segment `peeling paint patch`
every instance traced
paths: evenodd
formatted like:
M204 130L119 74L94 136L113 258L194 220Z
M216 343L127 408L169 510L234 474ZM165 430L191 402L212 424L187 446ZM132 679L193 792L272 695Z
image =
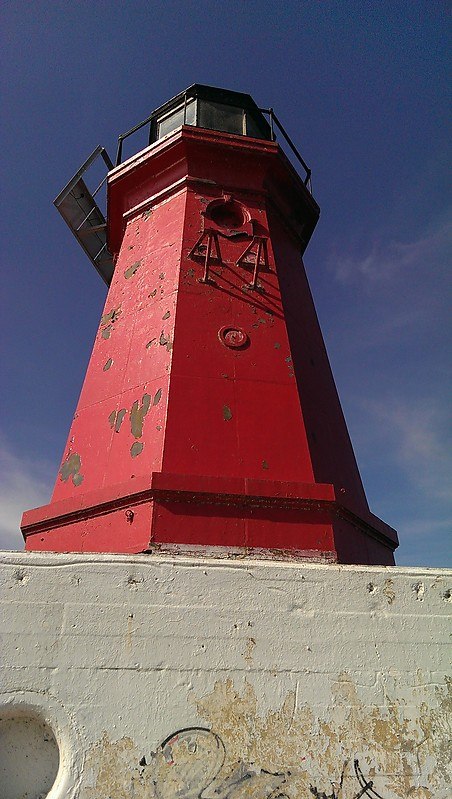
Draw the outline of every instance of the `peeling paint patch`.
M141 405L137 399L133 404L130 414L131 431L134 438L141 438L143 431L143 425L144 419L147 414L148 413L151 401L151 395L145 393L142 398Z
M80 473L81 465L81 456L77 453L72 453L61 466L60 473L60 480L66 482L71 476L73 485L77 487L83 482L84 476Z
M127 411L124 408L119 410L116 418L115 431L115 432L119 432L122 422Z
M169 310L163 315L162 320L167 320L170 316L170 312Z
M155 289L147 296L150 298L156 297L155 296L157 292L157 289Z
M103 367L103 371L105 372L109 370L113 364L113 359L111 358L109 358L106 362Z
M162 394L162 389L158 389L154 396L153 402L153 406L156 406L160 401Z
M226 421L232 420L233 416L232 412L229 406L225 405L223 407L223 419Z
M416 596L416 600L421 602L424 601L425 589L425 584L421 581L419 582L413 586L413 590Z
M110 414L108 418L109 423L111 428L114 426L116 418L116 412L114 409Z
M172 343L170 337L166 337L163 331L162 331L159 339L159 343L161 346L165 346L168 352L170 352L172 348Z
M125 270L124 275L125 279L130 279L137 271L141 265L143 261L139 260L138 260Z
M132 457L135 457L139 455L143 450L144 446L143 442L137 441L135 441L132 445L130 451Z
M110 325L107 326L107 327L102 330L102 334L101 334L103 339L107 339L110 338L112 326Z
M110 323L114 323L118 318L121 314L121 309L119 305L117 308L113 309L102 316L100 324L103 325Z
M112 742L105 734L88 751L80 799L211 799L373 799L432 799L449 795L447 713L450 708L450 691L447 684L437 686L433 703L428 703L428 688L423 702L415 701L417 716L413 714L413 707L387 695L384 706L369 705L361 700L358 687L347 673L341 673L332 685L330 702L316 713L310 705L297 703L297 690L289 691L274 708L262 714L255 688L246 678L238 690L231 679L216 681L212 691L200 697L192 696L198 726L173 730L155 751L143 753L129 737ZM128 582L135 590L137 580L133 575Z
M387 599L389 605L392 605L396 597L395 593L393 589L394 583L392 579L388 578L387 580L386 578L382 592Z
M146 221L150 218L153 212L151 208L150 208L145 211L144 211L142 215L142 219Z
M437 701L430 702L427 688L424 702L415 701L417 715L396 696L387 696L384 706L369 705L361 700L358 688L347 673L341 673L332 687L331 701L319 717L308 704L298 705L296 699L297 691L289 692L279 708L270 711L264 716L259 713L258 700L254 687L246 679L242 693L235 689L232 679L217 681L211 693L194 700L199 715L224 744L225 757L216 786L230 786L240 765L243 771L251 764L253 774L274 773L284 777L283 786L276 795L289 799L355 799L379 795L384 799L433 799L449 782L447 748L449 738L445 722L450 702L450 686L447 681L436 689ZM245 790L236 796L271 797L275 794L256 791L247 795ZM228 792L219 790L220 797L229 796Z

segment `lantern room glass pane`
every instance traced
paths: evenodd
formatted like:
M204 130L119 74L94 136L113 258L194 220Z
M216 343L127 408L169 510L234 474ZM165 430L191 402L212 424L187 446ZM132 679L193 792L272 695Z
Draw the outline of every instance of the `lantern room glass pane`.
M158 120L158 133L157 135L159 139L165 136L184 124L184 105L181 105ZM195 100L190 100L185 107L185 124L190 125L195 125L195 108L196 104Z
M254 117L250 112L246 112L246 135L255 138L261 139L269 137L263 132L262 128Z
M244 134L244 112L242 108L232 106L200 99L198 102L198 118L197 125L203 128L231 133Z

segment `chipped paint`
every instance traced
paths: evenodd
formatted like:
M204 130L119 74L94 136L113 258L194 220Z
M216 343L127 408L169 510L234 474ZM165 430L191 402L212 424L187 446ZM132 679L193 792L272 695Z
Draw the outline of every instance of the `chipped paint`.
M232 420L233 416L232 412L229 406L225 405L223 407L223 419L226 421Z
M71 476L73 485L77 487L83 482L84 476L80 473L81 465L81 456L77 453L71 453L63 463L60 469L60 480L66 482Z
M144 446L143 442L137 441L132 444L130 451L132 457L135 457L139 455L143 450Z
M150 218L153 212L151 208L150 208L145 211L144 211L142 215L142 219L146 221Z
M135 400L132 406L130 414L131 433L135 438L139 438L142 436L144 419L149 410L152 398L149 394L145 393L142 398L141 405L138 400Z
M121 307L119 306L104 314L101 318L100 324L103 325L110 323L114 323L118 318L121 314Z
M125 270L124 274L125 280L129 279L133 276L134 276L137 271L140 267L142 263L142 260L138 260Z
M170 316L170 312L169 310L163 315L162 320L167 320Z
M396 597L394 590L394 581L389 578L385 580L384 585L382 592L387 599L389 605L392 605Z
M123 408L118 411L116 419L115 428L115 432L117 432L118 433L121 427L122 422L126 413L127 413L126 409Z
M153 400L153 406L156 406L160 401L162 394L162 389L158 389L155 394Z
M444 723L450 704L450 691L446 685L438 686L436 707L428 709L421 704L417 718L394 697L387 697L384 707L370 706L361 700L359 688L347 673L340 673L331 688L331 701L319 716L310 705L297 703L297 691L289 691L277 708L261 714L256 690L246 678L241 691L236 688L232 679L218 680L211 692L199 698L191 697L198 716L205 724L181 729L170 734L155 751L144 754L128 736L114 742L105 734L89 751L85 771L89 776L79 799L177 799L307 799L311 797L318 799L434 799L436 791L447 783L447 754L448 738Z
M103 371L105 372L109 370L113 364L113 359L111 358L109 358L106 362L103 367Z
M172 348L172 343L170 337L165 335L163 331L160 333L159 343L161 346L165 346L168 352L170 352Z
M110 338L112 326L110 325L109 325L103 329L101 335L102 338L104 339L108 339Z

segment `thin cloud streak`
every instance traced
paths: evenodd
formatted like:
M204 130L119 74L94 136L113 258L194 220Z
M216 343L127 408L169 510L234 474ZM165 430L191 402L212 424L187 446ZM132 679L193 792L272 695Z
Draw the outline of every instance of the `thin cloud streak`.
M343 284L360 281L364 279L373 283L384 282L393 279L402 273L425 266L429 269L432 261L441 261L446 259L451 250L452 244L452 225L449 220L441 219L430 230L420 237L410 242L403 242L392 239L382 238L374 242L370 251L365 256L358 256L348 255L331 259L331 265L334 271L336 279Z
M37 466L27 461L21 460L14 455L4 441L0 441L0 549L20 550L24 548L23 538L20 529L20 520L24 510L39 506L48 502L52 487L50 474L46 474L47 468L43 465ZM37 469L41 469L45 476L36 476Z
M452 448L448 444L448 414L441 406L438 400L430 398L405 401L396 397L386 397L378 400L362 400L360 404L371 417L371 423L378 434L378 438L390 439L395 459L412 485L433 500L447 501L452 499L452 493L450 485L450 476L452 472Z

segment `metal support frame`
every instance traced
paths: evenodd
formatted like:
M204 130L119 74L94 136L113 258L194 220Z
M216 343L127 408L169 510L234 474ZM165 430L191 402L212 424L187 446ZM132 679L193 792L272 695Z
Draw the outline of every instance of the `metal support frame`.
M311 180L312 172L288 135L283 126L274 112L273 108L264 109L259 107L259 111L269 116L272 140L276 141L276 136L274 132L274 123L276 125L290 148L305 171L306 172L306 176L304 180L304 184L312 194L312 182Z
M202 278L200 278L200 282L205 283L210 283L209 271L209 267L212 254L212 242L214 245L216 254L213 256L217 262L221 263L221 255L217 232L209 229L204 231L198 239L194 246L189 253L188 258L204 257L204 270ZM206 248L205 253L199 251L202 245L205 246ZM203 240L207 238L207 243L203 245Z
M104 214L95 201L96 196L107 180L108 174L101 180L95 190L91 193L84 180L84 174L100 155L103 160L109 172L114 166L104 147L99 145L93 151L62 190L54 201L55 206L106 284L109 285L114 268L113 260L108 250L106 239L106 223Z
M254 236L252 240L247 246L235 264L239 266L243 263L247 255L250 254L254 255L254 264L253 277L252 281L248 286L255 291L258 287L258 282L259 269L262 263L265 269L269 269L267 242L266 237ZM252 252L254 245L257 248L255 252ZM263 263L261 260L263 255Z
M85 171L86 171L100 154L109 171L114 168L114 166L105 148L100 145L98 145L67 184L66 185L59 194L54 201L54 205L58 206L63 198L73 189L80 179ZM103 184L106 179L105 177L92 195L94 197Z

